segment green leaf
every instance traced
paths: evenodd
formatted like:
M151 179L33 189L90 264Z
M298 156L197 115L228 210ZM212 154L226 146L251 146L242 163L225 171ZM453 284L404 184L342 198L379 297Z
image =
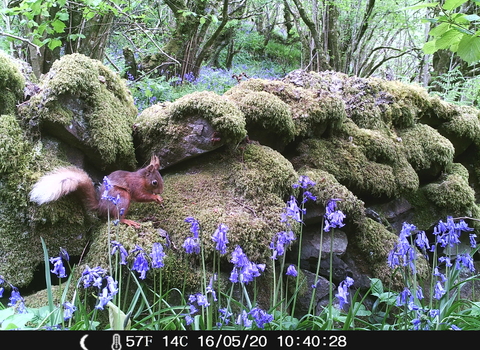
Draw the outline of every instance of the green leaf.
M460 6L466 2L468 1L466 0L446 0L442 8L448 11L450 11Z
M480 61L480 37L464 35L462 39L458 44L457 54L465 61L470 64Z
M457 45L458 43L462 38L464 34L461 33L457 30L452 28L444 33L444 34L437 39L435 43L435 47L438 49L447 49L451 47L453 45Z
M370 281L370 287L373 295L378 295L384 292L384 290L383 285L381 280L377 278L371 278Z
M440 23L440 24L430 30L429 35L436 37L443 35L443 34L451 28L451 25L448 23Z
M52 27L56 33L63 33L66 26L64 22L58 19L56 19L51 23Z
M425 54L432 54L436 52L437 51L436 44L436 40L434 39L435 40L431 40L425 43L422 49Z

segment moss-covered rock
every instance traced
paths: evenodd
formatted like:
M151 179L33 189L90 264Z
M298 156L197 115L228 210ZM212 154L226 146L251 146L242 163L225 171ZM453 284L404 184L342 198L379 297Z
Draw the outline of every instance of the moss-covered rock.
M443 136L435 129L425 124L418 124L413 127L404 130L400 135L405 148L405 152L408 160L420 177L426 176L431 179L438 175L448 165L453 161L454 152L454 148L451 142Z
M80 203L73 198L65 198L55 203L40 207L28 202L28 193L32 185L46 169L50 170L57 165L65 165L66 155L60 156L62 147L58 147L58 142L45 140L45 144L40 143L34 144L27 138L15 116L3 115L0 118L0 159L1 163L0 172L0 274L10 283L18 287L26 286L31 282L38 264L43 261L43 254L40 237L44 239L50 254L54 255L58 253L61 247L65 248L73 255L80 255L86 245L88 232L91 222L84 212Z
M5 114L16 114L16 106L23 101L25 80L21 73L20 67L11 59L7 55L0 51L0 115Z
M225 93L225 96L235 98L237 96L248 95L249 92L267 92L277 97L290 107L290 111L295 127L295 136L306 137L320 137L326 130L338 128L346 118L345 106L342 100L337 96L327 91L321 91L310 89L305 89L284 81L277 81L258 79L249 79L234 87Z
M40 81L41 91L32 97L28 103L22 106L21 114L33 124L39 122L43 132L59 138L69 144L82 150L98 169L127 168L134 168L136 164L132 135L132 126L138 111L133 103L133 99L123 80L100 62L80 54L64 55L60 60L55 61L50 71Z
M155 105L144 110L138 117L135 124L135 132L134 136L138 157L144 161L153 153L158 155L163 168L213 150L225 145L236 146L246 135L244 115L234 104L225 98L212 92L197 92L185 96L172 103L164 103Z
M293 141L295 134L295 128L290 111L290 107L278 97L264 91L252 91L250 92L239 92L229 95L229 99L233 100L245 116L247 133L250 139L258 141L262 144L270 146L279 149L283 149L289 142Z

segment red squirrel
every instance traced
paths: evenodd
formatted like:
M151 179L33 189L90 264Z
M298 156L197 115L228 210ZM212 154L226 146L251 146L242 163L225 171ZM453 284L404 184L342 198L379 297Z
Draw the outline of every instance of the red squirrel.
M157 156L152 156L150 164L146 167L133 172L119 170L113 172L104 179L98 194L92 180L84 170L76 167L68 167L60 168L41 177L33 187L30 193L30 200L40 205L46 203L57 200L61 197L73 192L77 193L88 210L97 211L100 216L106 217L108 212L112 215L119 214L120 222L137 228L141 226L136 222L125 218L131 202L155 202L160 204L163 200L160 195L163 191L163 180L159 172L160 163Z

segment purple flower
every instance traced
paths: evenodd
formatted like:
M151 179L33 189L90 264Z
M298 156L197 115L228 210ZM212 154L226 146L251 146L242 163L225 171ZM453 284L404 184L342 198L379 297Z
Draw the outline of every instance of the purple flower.
M294 188L298 188L307 189L316 185L316 183L309 178L309 177L305 175L301 175L296 183L291 186Z
M163 260L166 255L163 250L163 247L161 243L154 243L152 246L152 251L150 255L152 259L152 267L155 268L160 268L164 266L164 264Z
M107 287L106 287L102 289L102 291L98 297L99 301L95 307L96 309L103 310L105 305L113 298L111 294L108 291Z
M417 228L415 226L407 223L403 223L401 231L399 237L398 243L396 243L393 249L389 252L387 260L388 265L392 268L394 268L397 266L409 266L411 270L414 274L416 272L416 268L415 264L416 256L415 249L411 246L409 240L406 238L411 235L411 231L415 230Z
M440 281L437 281L437 282L434 289L434 298L438 299L437 300L441 299L441 298L446 292L442 285Z
M190 237L188 237L184 242L183 247L184 247L187 254L196 253L194 254L199 254L200 252L200 244L198 238Z
M412 293L411 292L408 288L404 288L404 289L397 297L396 305L399 306L405 305L409 303L410 298L412 297Z
M137 252L136 256L133 263L132 270L136 271L140 274L139 278L141 279L145 279L146 278L146 274L149 269L148 261L146 260L144 250L140 247L137 244L132 252Z
M286 275L290 276L295 277L298 275L297 270L296 270L294 265L291 265L287 268Z
M63 304L64 312L64 321L66 321L70 319L73 315L77 308L74 305L67 301Z
M187 217L184 221L191 224L190 230L193 234L195 239L199 237L200 226L198 222L195 218L191 217Z
M296 239L294 234L293 231L289 230L290 231L285 231L279 232L274 236L272 241L270 244L270 248L273 252L271 259L272 259L276 260L278 256L282 256L284 254L285 250L285 246L290 244L290 243ZM274 242L274 241L276 237L276 242Z
M264 325L273 321L273 315L269 314L265 311L257 307L254 307L248 314L248 315L252 316L252 317L256 323L257 327L264 329Z
M87 265L84 270L82 274L83 284L84 284L84 288L87 288L91 286L95 286L96 287L101 288L102 284L103 278L107 271L98 266L93 268L91 268Z
M245 327L251 327L253 323L253 321L248 318L248 314L245 310L241 310L243 311L238 315L236 322L237 325L242 325Z
M220 327L224 324L228 325L229 321L229 319L233 314L230 312L229 312L227 308L222 308L218 310L220 315L219 317L221 322L219 322L218 321L217 326Z
M124 265L127 263L126 259L128 255L128 253L122 244L116 241L111 241L112 247L113 245L111 253L112 255L116 253L118 251L120 255L121 259L120 264Z
M342 310L344 306L344 305L349 303L348 302L347 297L349 293L348 289L353 285L354 281L353 279L347 276L345 280L341 282L340 283L338 287L338 292L336 295L339 301L339 305Z
M329 232L330 228L339 228L344 226L344 225L343 221L346 217L342 211L338 210L336 210L337 201L340 201L340 199L331 199L328 203L326 207L326 211L324 216L325 218L325 225L324 230L325 232Z
M476 240L477 235L475 234L469 234L470 244L470 245L472 248L476 248L477 245Z
M233 283L240 282L246 284L252 281L256 277L260 276L260 272L263 272L265 268L265 264L258 264L252 263L244 253L241 247L237 246L232 254L231 262L235 265L233 269L230 276L230 281Z
M216 246L216 250L218 250L222 255L226 253L226 246L228 242L227 236L226 236L228 229L228 227L224 224L220 224L217 229L214 233L212 237L212 240L217 243Z
M52 257L49 259L50 261L54 266L53 270L51 270L51 272L56 274L59 278L65 278L66 276L65 272L65 268L62 261L62 259L59 255L59 257Z
M217 301L216 293L213 287L213 281L215 281L217 277L217 276L215 273L214 275L211 279L210 277L210 281L207 287L206 288L206 294L212 294L213 300L216 301Z
M285 209L285 211L282 215L282 222L287 222L289 217L290 218L297 222L302 223L302 215L304 215L306 210L299 207L296 198L293 196L291 196L289 201L287 201L287 205Z
M475 272L475 268L472 256L470 256L470 254L465 253L463 254L459 254L456 259L456 269L459 270L460 270L462 265L469 269L471 272Z
M420 249L422 249L426 250L430 248L430 245L428 240L424 231L419 231L416 236L415 243Z
M11 295L9 299L9 303L7 305L11 307L15 307L17 312L20 313L26 313L28 312L25 306L24 299L20 294L20 293L16 287L12 287Z

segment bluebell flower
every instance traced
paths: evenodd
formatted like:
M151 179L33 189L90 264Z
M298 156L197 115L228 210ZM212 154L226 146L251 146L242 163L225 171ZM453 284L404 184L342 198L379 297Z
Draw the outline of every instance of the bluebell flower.
M460 228L464 225L456 225L452 217L448 215L447 222L440 221L434 228L433 234L437 236L437 239L442 248L447 246L452 247L460 243L459 237L461 232Z
M113 297L109 292L107 287L104 287L101 292L98 298L99 301L95 307L96 309L103 310L105 306Z
M445 275L440 272L439 271L438 266L434 268L433 276L439 277L441 282L443 283L446 282L447 279Z
M462 265L469 269L471 272L475 272L475 268L473 258L467 253L463 253L465 254L461 254L457 255L456 260L456 269L459 270L461 269Z
M193 254L191 253L199 254L200 252L200 246L199 239L194 237L187 237L185 240L183 245L182 246L184 247L187 254Z
M346 218L345 214L341 211L340 210L336 210L337 202L341 200L339 199L331 199L327 204L326 209L325 216L324 214L325 220L324 232L329 232L331 228L339 228L344 226L343 220Z
M230 277L230 281L233 283L239 282L247 284L252 281L256 277L260 276L260 273L264 271L265 267L265 264L256 264L250 261L241 248L242 247L236 246L235 250L232 253L232 257L231 261L234 265Z
M190 230L194 237L197 238L199 237L200 226L198 222L195 218L191 217L187 217L184 221L191 224Z
M73 315L73 313L77 310L76 306L67 301L63 305L64 310L64 314L63 316L65 321L69 320Z
M476 239L477 235L475 234L469 234L470 245L472 248L476 248L477 246Z
M241 310L243 311L238 315L236 322L237 325L242 325L245 327L251 327L253 323L253 321L248 318L248 314L245 310Z
M60 257L64 260L68 262L69 260L69 255L67 251L63 248L60 247Z
M420 249L426 250L430 249L430 244L427 237L426 236L425 231L419 231L416 236L415 243Z
M163 247L161 243L160 243L155 242L152 246L152 251L150 255L152 259L152 267L155 268L160 268L164 266L164 264L163 260L166 255L163 250Z
M25 301L16 287L12 287L11 295L9 299L9 303L7 305L11 307L15 307L16 311L19 313L26 313L28 312L25 305Z
M224 324L227 325L229 324L230 318L233 314L230 312L229 312L227 308L221 308L217 311L219 311L219 316L220 322L217 322L217 326L220 327Z
M340 308L343 309L344 305L349 303L347 302L349 302L347 298L349 294L349 293L348 289L353 285L354 281L353 279L347 276L345 280L341 282L340 283L338 287L338 292L335 296L338 298Z
M452 330L463 330L461 328L453 324L451 324L450 327Z
M399 293L397 297L396 304L398 306L406 305L408 304L411 297L412 297L412 293L411 292L408 288L404 288L404 290L400 293Z
M210 281L207 287L206 288L206 294L212 294L213 300L216 301L217 301L216 293L213 287L213 282L216 280L217 276L215 273L214 276L210 278Z
M434 298L438 299L437 300L441 299L441 298L446 292L442 285L440 281L437 281L436 285L435 283L434 294Z
M49 259L50 261L54 266L53 270L51 270L51 272L56 274L59 278L64 278L66 277L65 268L63 264L62 258L60 256L58 257L52 257Z
M91 268L87 265L84 270L82 274L82 278L84 286L84 288L87 288L91 286L101 288L103 279L103 276L106 275L106 270L98 266L93 268Z
M149 265L147 259L145 258L145 254L143 249L137 245L136 245L134 251L133 249L132 253L135 252L137 253L132 266L132 271L136 271L140 274L139 278L141 279L145 279L146 278L146 274L149 269Z
M309 178L309 177L305 175L301 175L297 181L297 182L292 185L293 188L298 188L307 189L316 185L316 183Z
M451 267L452 265L450 257L444 256L438 258L439 262L444 262L446 267Z
M120 201L120 196L118 193L116 197L109 195L109 191L113 188L113 186L107 176L105 176L103 180L104 190L103 195L102 193L101 199L106 200L112 202L116 207Z
M1 299L3 297L4 289L5 291L4 287L0 287L0 297Z
M295 277L298 275L297 270L296 270L294 265L291 265L287 268L286 275L290 276Z
M389 253L387 258L387 262L390 268L394 268L397 266L408 266L414 274L416 270L415 262L416 258L415 248L411 246L408 238L411 234L411 232L417 228L415 226L407 223L403 223L401 231L399 235L398 243L396 243L393 249Z
M302 223L302 216L305 214L306 210L299 207L296 198L293 196L291 196L287 203L285 210L285 211L282 215L282 222L288 222L288 218L290 218L297 222Z
M273 321L273 315L269 314L265 311L257 307L255 307L248 313L254 320L255 321L258 328L264 329L264 325Z
M127 251L122 244L117 241L113 240L111 243L113 247L112 248L111 254L113 255L118 251L120 255L121 259L120 264L124 265L127 264L126 258L128 257L128 253Z
M271 259L272 259L276 260L278 256L282 256L285 252L286 246L296 239L294 234L293 231L289 230L287 231L278 232L273 238L271 243L270 244L270 248L273 252Z
M214 233L212 237L212 240L217 243L216 246L216 250L218 250L222 255L227 253L226 252L226 246L228 242L227 235L228 227L224 224L220 224L217 229Z
M112 296L116 295L118 292L118 287L117 289L118 283L118 281L115 281L114 278L108 275L106 277L106 281L107 285L106 286L108 293Z

